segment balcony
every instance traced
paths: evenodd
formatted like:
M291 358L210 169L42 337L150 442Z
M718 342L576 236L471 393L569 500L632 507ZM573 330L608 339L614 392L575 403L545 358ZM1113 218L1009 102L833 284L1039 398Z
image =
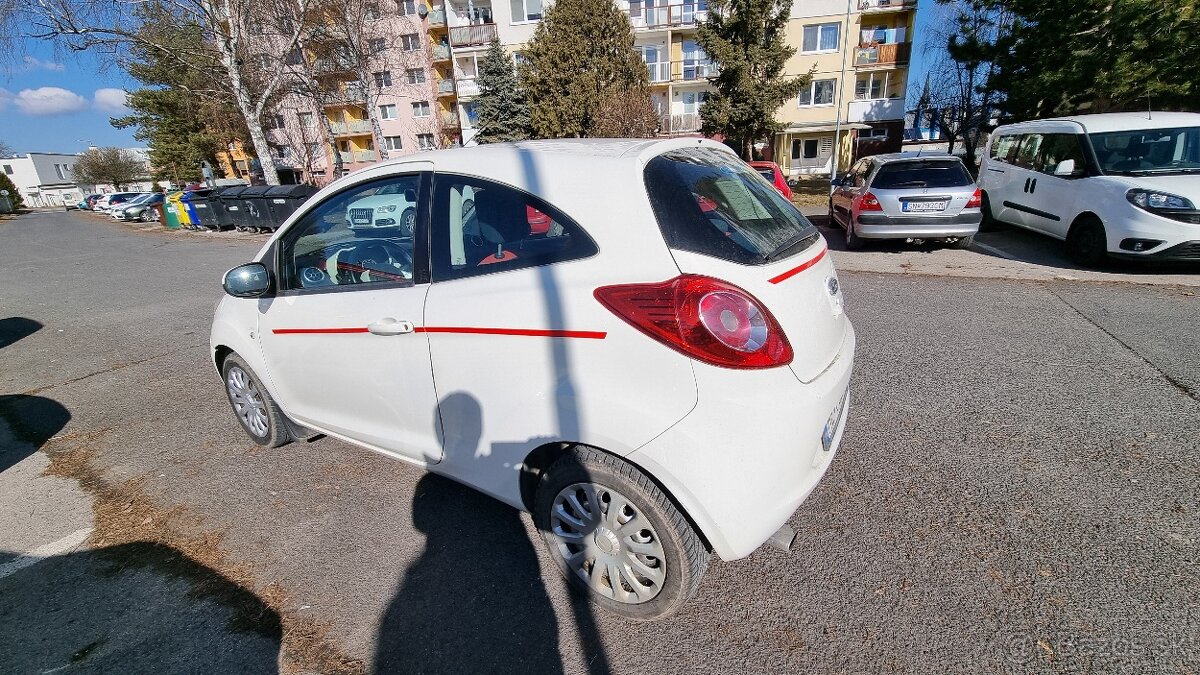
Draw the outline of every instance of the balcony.
M648 7L639 2L631 2L629 7L626 11L634 30L653 31L671 28L680 28L693 27L706 19L708 14L707 3L703 2Z
M374 150L365 150L361 151L356 151L352 154L355 162L373 162L378 161L378 153Z
M875 13L909 11L915 10L917 6L917 0L859 0L859 11L865 14Z
M428 16L429 27L442 27L446 26L446 17L445 10L439 6L431 10Z
M911 48L911 43L901 43L881 44L868 47L860 47L855 50L854 65L857 68L892 67L908 64Z
M680 113L682 114L664 115L660 119L661 129L661 133L666 135L699 132L701 125L701 121L699 113Z
M446 96L453 96L455 92L455 85L453 79L439 79L437 83L437 93L439 97Z
M450 60L451 56L450 44L434 44L432 48L432 54L434 62Z
M705 81L710 77L714 77L720 72L717 64L705 59L706 60L687 60L673 62L672 80L679 82Z
M452 129L460 127L459 117L456 113L449 111L441 111L439 117L444 128Z
M358 68L354 58L346 56L332 56L334 57L319 58L313 61L313 71L318 76L336 75L353 72Z
M652 83L666 83L670 81L671 77L671 63L665 62L646 63L649 73L649 81Z
M457 81L458 94L460 98L474 97L479 95L480 89L476 80L474 77L460 77Z
M332 130L335 136L361 135L372 134L372 129L369 121L352 121L350 122L336 122L331 124Z
M862 30L860 37L860 47L868 47L879 44L902 43L906 41L906 28L901 27L892 29Z
M467 47L486 46L497 37L497 29L495 23L488 23L464 26L454 26L449 29L450 43L456 47Z
M343 164L348 164L354 162L354 153L347 151L339 151L339 156Z
M846 121L852 123L903 120L905 116L905 102L903 98L881 99L858 100L850 102Z

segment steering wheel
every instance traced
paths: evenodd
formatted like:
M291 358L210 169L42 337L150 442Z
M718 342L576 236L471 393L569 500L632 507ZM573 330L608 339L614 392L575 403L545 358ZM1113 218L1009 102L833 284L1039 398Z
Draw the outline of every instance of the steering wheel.
M384 240L360 242L357 246L345 252L338 260L339 277L343 283L352 283L402 281L412 280L412 261L410 253L403 246Z

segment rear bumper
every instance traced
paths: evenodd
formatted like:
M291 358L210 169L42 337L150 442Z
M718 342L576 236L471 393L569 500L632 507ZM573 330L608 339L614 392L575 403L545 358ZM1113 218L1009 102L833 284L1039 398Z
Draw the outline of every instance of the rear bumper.
M972 211L950 216L923 215L903 216L893 216L877 214L861 214L856 218L855 231L860 237L870 239L913 238L963 237L975 235L982 220L982 212Z
M696 524L714 550L724 561L748 557L789 519L827 471L841 441L848 409L848 390L853 364L855 335L849 322L836 359L818 376L806 385L787 367L758 371L735 371L703 366L696 367L699 400L695 409L675 426L627 457L662 483ZM832 438L827 449L822 442L823 432L832 419Z

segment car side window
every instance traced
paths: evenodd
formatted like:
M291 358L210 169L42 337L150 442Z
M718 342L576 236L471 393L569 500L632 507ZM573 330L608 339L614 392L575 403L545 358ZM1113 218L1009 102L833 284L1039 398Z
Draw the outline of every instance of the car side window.
M871 163L867 160L860 160L853 172L854 187L864 187L871 168Z
M1079 136L1067 133L1062 134L1046 134L1041 145L1041 157L1038 163L1040 172L1053 175L1060 163L1067 160L1073 160L1075 168L1072 175L1083 175L1086 168L1086 160Z
M1017 166L1028 169L1038 170L1038 163L1043 136L1039 134L1027 134L1022 137L1021 143L1016 153L1013 163Z
M993 143L991 150L991 158L998 161L1009 163L1013 162L1013 153L1017 148L1022 137L1018 135L1004 135L997 138Z
M300 219L280 238L278 283L281 291L345 290L386 284L408 286L414 284L415 236L417 229L421 184L421 174L408 174L389 177L354 186L327 199Z
M524 268L589 257L597 252L597 247L583 229L560 212L540 199L511 187L478 178L439 174L434 180L434 209L432 225L433 281L441 281Z

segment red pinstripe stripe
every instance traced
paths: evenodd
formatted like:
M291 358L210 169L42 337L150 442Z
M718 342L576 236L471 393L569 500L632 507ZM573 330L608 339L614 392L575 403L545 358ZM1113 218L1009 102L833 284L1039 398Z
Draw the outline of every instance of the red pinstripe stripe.
M415 327L413 333L467 334L567 338L592 339L606 339L606 332L537 329L464 327ZM351 334L368 333L369 329L365 328L292 328L272 329L273 333L278 335L299 334Z
M813 258L809 260L797 267L783 273L773 278L769 279L769 283L774 284L778 284L810 268L815 265L826 255L828 248L826 247L818 254Z

